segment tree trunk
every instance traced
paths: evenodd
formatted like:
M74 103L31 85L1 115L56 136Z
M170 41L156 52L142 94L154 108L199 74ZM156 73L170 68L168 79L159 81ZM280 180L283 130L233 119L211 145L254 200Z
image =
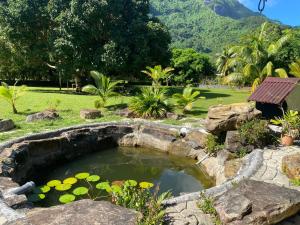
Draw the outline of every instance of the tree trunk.
M80 75L76 74L74 78L75 82L76 92L81 92L81 88L80 83L81 79Z
M13 113L16 114L19 112L17 110L14 103L12 103Z
M60 71L59 73L59 88L60 92L62 88L62 79Z

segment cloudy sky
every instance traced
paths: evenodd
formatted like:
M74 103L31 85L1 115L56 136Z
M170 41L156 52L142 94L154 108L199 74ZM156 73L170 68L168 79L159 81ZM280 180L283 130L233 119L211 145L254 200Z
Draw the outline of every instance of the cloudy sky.
M264 13L267 16L272 19L278 20L285 24L291 25L294 26L300 26L300 0L267 0L266 7ZM257 9L259 0L238 0L242 3L253 10L254 11L258 11Z

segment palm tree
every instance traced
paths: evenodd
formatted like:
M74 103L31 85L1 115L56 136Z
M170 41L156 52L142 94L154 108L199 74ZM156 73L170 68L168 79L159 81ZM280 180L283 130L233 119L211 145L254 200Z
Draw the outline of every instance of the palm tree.
M200 93L200 91L194 91L193 93L193 88L191 87L185 87L182 94L177 93L173 95L173 97L176 101L179 106L183 108L183 112L191 111L193 107L194 102L199 99L202 98L202 99L205 97L199 97Z
M234 65L234 61L233 60L235 57L236 53L234 52L229 48L224 48L222 52L223 53L217 54L217 58L216 63L217 70L219 73L219 75L223 77L229 74L231 70Z
M161 65L158 65L152 68L150 67L146 67L147 70L140 71L143 73L149 76L153 81L153 85L156 86L160 86L160 82L163 80L165 80L167 81L170 75L170 72L174 71L174 69L170 67L165 68L163 69Z
M109 98L119 95L119 94L115 92L116 86L122 81L116 81L112 82L110 78L96 71L91 71L90 73L95 82L96 86L92 85L88 85L84 86L82 90L91 94L98 95L101 101L95 102L95 106L99 106L96 108L105 107Z
M296 61L289 65L290 70L290 74L291 74L296 77L299 77L300 79L300 58L296 60Z
M0 97L8 102L12 107L12 109L14 114L17 114L18 112L16 108L16 102L19 98L25 94L27 87L24 85L17 87L17 82L15 83L13 87L9 87L5 82L2 82L0 88Z
M258 85L268 76L286 77L288 76L285 70L281 68L275 68L272 61L274 57L283 47L287 43L291 36L289 32L276 41L276 42L269 44L266 43L266 38L267 34L266 29L268 23L263 23L259 35L250 35L247 39L246 44L241 45L232 47L229 51L236 53L231 61L231 65L235 65L232 73L228 74L225 80L229 83L236 83L240 85L243 85L247 83L252 83L252 90L255 90Z

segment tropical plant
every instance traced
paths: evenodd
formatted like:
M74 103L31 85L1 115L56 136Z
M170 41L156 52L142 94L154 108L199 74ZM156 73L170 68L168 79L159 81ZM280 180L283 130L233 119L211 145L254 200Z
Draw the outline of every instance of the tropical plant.
M119 95L116 91L115 93L116 86L122 81L114 81L114 82L108 77L96 71L91 71L90 73L95 82L96 86L92 85L88 85L84 86L82 90L91 94L98 95L100 99L95 102L96 109L97 108L105 107L109 98Z
M290 70L290 74L291 74L296 77L300 78L300 58L298 59L294 62L289 65Z
M183 110L183 112L191 111L193 107L194 102L201 98L203 99L206 97L199 97L200 93L200 91L194 91L193 93L193 88L191 87L185 87L182 94L176 93L173 96L173 97L176 101L178 106L180 106Z
M282 118L280 118L276 117L276 118L271 120L272 123L276 125L282 125L282 133L285 135L295 138L299 136L300 122L300 117L298 112L296 111L290 110L284 114Z
M236 53L232 51L232 49L227 47L223 49L222 53L218 53L217 55L216 64L217 70L220 76L223 77L227 75L231 72L233 67L232 63L235 61L231 60L235 57Z
M137 116L144 118L165 118L167 113L167 112L171 112L173 109L171 105L167 102L166 92L164 89L160 89L155 87L147 87L142 89L141 93L132 99L130 104L129 105L129 109L133 111Z
M210 133L207 137L205 145L207 153L212 155L216 155L219 151L223 149L224 147L223 145L219 143L218 138L217 136L211 134Z
M146 67L147 70L140 71L143 73L149 76L153 81L153 85L158 86L162 85L161 84L161 81L167 81L170 76L170 71L171 73L174 69L170 67L165 68L163 69L161 65L157 65L152 68L150 67Z
M1 98L8 102L11 106L14 114L18 113L16 106L16 102L20 97L24 95L27 89L28 88L24 85L17 87L17 81L12 87L8 86L9 85L4 82L2 82L0 88L0 98Z

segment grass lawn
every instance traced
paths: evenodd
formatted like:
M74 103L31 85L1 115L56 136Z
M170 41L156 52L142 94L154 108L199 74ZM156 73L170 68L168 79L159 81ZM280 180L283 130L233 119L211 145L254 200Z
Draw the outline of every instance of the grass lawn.
M95 96L83 95L79 95L65 89L60 91L56 88L35 88L31 87L25 95L18 100L17 107L19 114L13 114L10 106L2 99L0 99L0 119L13 119L17 127L15 130L8 132L0 133L0 142L27 134L50 130L73 125L95 122L118 121L124 119L114 114L117 108L121 108L127 105L131 97L125 96L114 98L109 101L108 108L103 117L92 121L86 121L80 118L79 115L80 109L89 108L94 108L94 101L98 98ZM209 106L220 104L227 104L239 102L245 102L249 95L249 91L228 89L201 89L201 96L205 96L207 99L200 99L195 103L193 111L186 116L193 118L203 118L206 116ZM61 102L57 108L61 117L62 118L54 121L46 121L31 123L25 123L26 116L30 114L42 111L54 105L57 100ZM175 92L181 92L180 88L172 88L170 91L170 95ZM181 124L178 121L166 120L165 123Z

